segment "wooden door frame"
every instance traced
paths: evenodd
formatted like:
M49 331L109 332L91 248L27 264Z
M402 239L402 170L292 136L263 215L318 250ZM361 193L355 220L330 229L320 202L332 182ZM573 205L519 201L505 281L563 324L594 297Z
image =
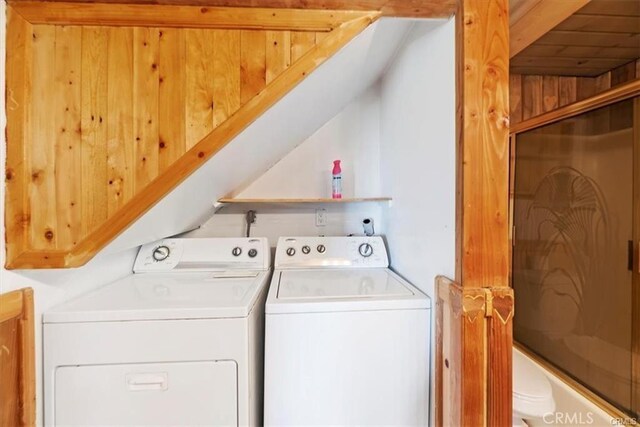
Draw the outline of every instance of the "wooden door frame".
M7 326L2 329L3 335L0 340L4 344L0 350L0 373L15 375L15 382L5 378L4 387L0 386L0 393L3 397L0 403L0 425L13 425L17 419L19 426L35 426L36 420L36 405L35 354L35 337L33 291L30 287L0 294L0 325ZM17 343L17 348L12 347L11 343ZM12 333L14 338L14 342L11 338ZM4 333L10 334L8 338Z

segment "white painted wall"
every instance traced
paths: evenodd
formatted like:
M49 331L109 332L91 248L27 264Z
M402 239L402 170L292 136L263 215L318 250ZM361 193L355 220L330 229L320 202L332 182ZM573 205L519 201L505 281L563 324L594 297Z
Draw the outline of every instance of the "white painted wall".
M382 80L381 93L381 169L383 194L393 197L393 203L384 216L384 224L392 268L431 297L434 303L434 278L440 274L453 277L455 269L455 40L454 19L435 27L416 23L408 36L406 42ZM431 373L435 373L435 334L432 334ZM431 386L431 408L433 408L434 382L432 375ZM435 309L432 309L432 324L435 324ZM430 416L433 423L433 409Z
M453 277L455 269L455 70L454 21L450 20L434 28L417 23L412 29L405 44L382 80L381 93L381 158L382 192L394 199L384 218L384 227L391 254L391 261L393 268L433 298L434 279L439 273Z
M3 266L0 270L0 293L31 286L34 290L36 370L37 416L37 425L42 425L43 404L42 381L42 331L41 318L42 312L52 306L126 275L131 271L136 252L135 250L122 251L108 255L99 255L84 267L76 269L58 270L6 270ZM6 30L6 23L5 2L0 2L0 75L0 81L5 82ZM0 227L0 265L5 266L5 233L4 222L2 219ZM0 128L4 129L6 125L5 102L5 90L0 90ZM5 165L6 157L6 140L2 138L0 153L0 164ZM0 188L0 200L4 201L5 188L4 183ZM4 202L0 206L0 218L4 218Z
M279 198L324 198L331 197L331 184L333 160L341 160L342 168L343 198L381 196L379 127L380 119L379 85L375 84L347 105L345 109L330 120L311 136L302 142L293 150L236 196L240 198Z
M325 198L331 196L331 171L334 159L341 159L343 172L343 197L372 197L381 196L379 142L380 105L379 100L379 86L375 83L339 113L279 161L243 191L238 191L237 198ZM241 236L246 232L245 212L250 209L257 210L257 219L251 230L251 236L267 237L273 247L280 236L340 235L363 234L362 219L372 218L377 232L382 232L382 213L384 206L380 203L356 203L343 205L317 204L310 206L293 205L281 206L273 204L235 205L222 208L199 229L186 235L190 237ZM316 226L316 209L325 209L326 225Z

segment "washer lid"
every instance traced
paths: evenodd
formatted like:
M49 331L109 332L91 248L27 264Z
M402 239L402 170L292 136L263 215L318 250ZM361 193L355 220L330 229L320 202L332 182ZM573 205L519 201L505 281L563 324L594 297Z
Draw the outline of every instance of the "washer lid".
M236 270L229 275L220 272L196 273L156 273L134 274L51 309L43 315L43 323L91 322L108 321L157 320L193 319L206 318L235 318L248 316L268 278L268 272L260 271L247 271L242 273Z
M417 309L430 307L430 300L417 289L386 268L375 268L371 269L332 269L286 270L275 272L266 307L266 313L294 313L394 309Z

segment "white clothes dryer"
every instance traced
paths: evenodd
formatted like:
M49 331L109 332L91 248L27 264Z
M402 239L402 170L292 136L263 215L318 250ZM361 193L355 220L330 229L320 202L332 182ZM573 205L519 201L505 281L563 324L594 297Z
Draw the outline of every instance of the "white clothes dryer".
M429 420L430 314L430 299L388 268L388 258L384 242L381 237L291 237L279 239L276 251L275 269L266 303L265 368L265 426L352 425L427 425Z
M198 239L167 239L143 246L136 257L133 274L54 308L44 314L44 366L45 424L49 426L140 425L257 426L262 424L263 332L263 308L270 272L270 249L266 239L244 238L202 238Z

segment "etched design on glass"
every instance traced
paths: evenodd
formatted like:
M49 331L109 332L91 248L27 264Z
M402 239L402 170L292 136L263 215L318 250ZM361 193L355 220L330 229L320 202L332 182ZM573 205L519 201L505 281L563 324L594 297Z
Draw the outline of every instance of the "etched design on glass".
M533 276L524 279L523 284L541 287L536 293L539 304L544 305L544 300L547 293L569 298L576 307L578 315L577 322L573 325L565 325L567 329L582 333L595 332L583 330L590 326L594 328L594 313L583 309L583 305L589 305L588 300L597 299L599 286L589 286L590 281L606 281L610 268L604 260L611 256L613 239L612 224L605 197L595 181L574 168L563 166L552 169L540 182L534 192L533 199L526 212L526 219L522 222L529 230L523 230L535 243L521 252L525 259L526 273ZM553 330L560 331L565 328L557 327Z

